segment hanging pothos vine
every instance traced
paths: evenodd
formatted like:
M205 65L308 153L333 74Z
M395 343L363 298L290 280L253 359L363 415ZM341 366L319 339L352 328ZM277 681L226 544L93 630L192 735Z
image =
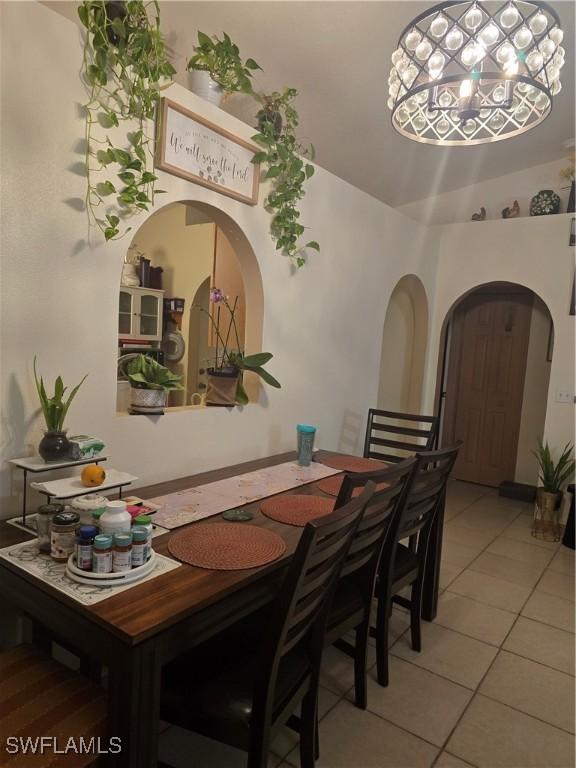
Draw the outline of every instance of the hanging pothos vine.
M150 120L154 119L162 85L170 83L175 70L167 58L165 43L160 28L160 9L157 1L129 0L125 2L107 2L103 0L83 0L77 12L86 31L83 61L83 77L89 91L89 99L85 106L86 120L85 132L87 189L85 202L90 224L99 227L107 241L117 237L124 221L132 215L148 210L154 203L156 177L153 172L154 136L149 132ZM135 129L128 134L128 143L117 147L109 133L103 137L102 129L113 132L123 124L131 123ZM122 234L132 229L128 226Z
M318 242L312 240L304 244L300 240L306 229L299 221L298 203L305 197L305 183L314 173L314 166L306 158L313 160L314 150L303 146L295 136L299 118L294 103L298 93L296 89L290 88L267 95L255 93L252 84L252 71L262 68L252 59L242 61L238 47L225 32L222 39L198 31L198 42L187 68L208 71L213 80L227 93L240 92L250 95L258 102L258 133L251 138L263 148L254 157L252 162L263 164L266 168L264 178L272 180L272 189L264 201L264 206L272 215L271 232L276 244L276 249L291 258L299 268L305 263L305 248L320 250Z

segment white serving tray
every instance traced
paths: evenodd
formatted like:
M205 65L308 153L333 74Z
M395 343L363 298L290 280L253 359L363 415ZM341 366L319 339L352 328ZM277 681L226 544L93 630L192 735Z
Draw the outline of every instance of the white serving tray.
M66 575L72 580L78 583L91 586L102 587L116 587L138 581L148 575L154 568L156 564L156 555L153 549L148 560L144 565L133 568L129 571L125 571L113 573L96 573L79 569L75 563L75 555L70 555L66 567Z
M39 491L52 497L63 499L72 498L86 493L99 492L130 484L139 478L128 473L118 471L111 468L105 468L106 478L103 484L93 487L87 487L82 484L80 476L71 477L45 482L34 482L30 483L31 487Z

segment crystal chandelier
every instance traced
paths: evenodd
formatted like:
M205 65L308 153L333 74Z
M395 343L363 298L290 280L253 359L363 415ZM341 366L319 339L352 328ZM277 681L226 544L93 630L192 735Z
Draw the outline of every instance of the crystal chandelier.
M451 146L473 145L497 141L518 135L540 124L551 112L553 97L561 91L560 72L565 60L565 52L561 45L563 34L557 12L546 3L521 0L501 3L475 1L443 2L418 15L401 35L396 49L392 55L388 105L392 112L392 125L403 136L422 143Z

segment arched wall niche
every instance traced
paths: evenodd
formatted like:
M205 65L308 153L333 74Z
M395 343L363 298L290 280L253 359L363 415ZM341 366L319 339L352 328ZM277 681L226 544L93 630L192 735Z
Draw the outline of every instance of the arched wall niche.
M522 290L531 293L533 300L526 364L526 374L522 402L522 409L516 459L515 478L510 478L522 483L533 484L537 483L537 463L531 452L536 446L536 436L543 438L547 411L554 342L554 321L549 305L532 286L516 281L483 281L469 287L452 300L448 310L444 312L441 326L434 403L434 413L441 415L440 438L442 444L446 406L443 396L446 392L450 362L450 343L451 321L457 308L470 296L491 290L512 292Z
M236 264L234 268L240 286L239 291L243 296L243 348L248 353L260 352L262 347L264 308L264 295L261 271L253 248L242 228L228 213L212 204L197 200L176 198L157 208L139 224L132 236L130 247L140 252L143 241L156 244L146 256L154 256L154 252L161 254L163 250L163 235L166 234L166 246L170 247L170 231L166 229L167 222L162 219L167 214L177 212L176 226L184 231L186 227L198 224L205 225L213 232L214 253L209 245L210 261L203 273L207 275L209 285L215 276L212 266L216 257L216 244L225 241L227 250ZM205 279L200 276L197 285L191 283L183 320L190 343L186 351L186 355L177 371L172 363L170 367L177 373L183 372L188 384L190 377L190 363L194 361L194 354L191 348L192 338L188 335L191 327L190 309L201 282ZM261 388L259 378L248 373L245 378L245 386L251 402L258 401ZM180 267L187 256L188 248L180 246ZM154 230L155 221L163 222L158 231L151 240L148 234ZM119 388L118 403L125 403L128 393L121 394ZM171 405L184 406L184 400L172 403L176 398L171 395ZM189 407L198 406L198 400L193 397ZM159 255L155 265L166 266ZM194 258L194 249L190 248L190 258ZM117 408L121 413L125 409L118 404ZM169 227L174 225L171 218ZM172 295L182 295L178 292Z
M379 408L392 411L420 413L423 390L428 330L428 302L426 292L420 279L414 274L403 275L396 285L390 297L386 313L383 332L379 383L377 404Z

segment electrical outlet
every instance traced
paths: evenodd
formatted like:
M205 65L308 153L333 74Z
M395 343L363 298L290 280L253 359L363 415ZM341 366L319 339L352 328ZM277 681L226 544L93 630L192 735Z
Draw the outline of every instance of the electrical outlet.
M556 402L561 403L573 403L573 394L570 390L564 389L558 389L556 395Z

